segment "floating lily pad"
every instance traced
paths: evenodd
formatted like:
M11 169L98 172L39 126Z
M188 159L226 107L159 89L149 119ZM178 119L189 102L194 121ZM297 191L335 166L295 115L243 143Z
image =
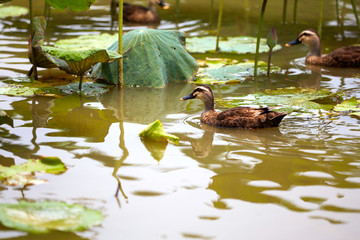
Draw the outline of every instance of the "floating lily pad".
M341 103L337 105L334 107L334 111L339 111L344 112L344 111L348 112L352 112L348 114L360 117L360 100L357 100L356 97L352 97L352 98L345 100Z
M143 130L139 135L142 139L155 141L160 142L165 142L165 143L169 141L170 142L176 144L179 142L179 138L177 136L165 133L161 122L159 121L161 120L156 120Z
M254 75L254 61L239 62L239 61L228 59L219 59L207 59L203 64L204 68L201 68L198 70L197 77L194 81L197 83L210 84L219 83L217 84L242 82L247 78ZM258 70L259 74L267 72L267 63L260 61L258 64ZM278 72L282 69L273 65L270 69L271 72Z
M51 6L57 9L62 10L66 9L68 7L70 10L75 12L82 11L86 10L90 8L91 4L95 3L96 0L75 0L77 1L71 0L46 0L47 3Z
M189 81L198 68L196 61L184 48L185 37L183 33L179 31L160 30L150 29L143 29L141 30L134 30L125 34L123 38L123 63L124 85L131 86L164 87L169 82ZM113 61L115 62L99 64L94 67L91 75L93 79L103 78L110 83L114 84L118 84L118 61ZM116 41L113 45L109 47L109 50L118 51L118 42Z
M50 201L38 202L34 202L20 201L19 203L15 204L10 203L0 204L0 220L4 226L27 232L36 233L46 233L53 230L64 231L81 231L98 224L103 220L103 216L101 212L96 210L90 209L77 204L68 204L61 202Z
M17 17L25 15L28 13L28 9L24 7L18 6L9 6L1 5L0 3L0 18L13 17Z
M87 83L87 82L82 84L82 88L81 93L86 96L97 96L105 93L108 92L111 86L106 84L98 83ZM62 94L63 95L70 95L75 93L79 93L78 83L71 83L67 85L57 86L56 89L59 90Z
M96 49L107 49L111 45L118 39L118 35L117 34L111 35L107 33L102 33L104 34L96 35L82 35L75 38L64 39L56 41L54 45L56 47L69 50L75 50Z
M0 125L4 124L8 124L9 126L13 127L13 119L8 116L6 112L1 109L0 110Z
M220 52L235 53L241 54L252 53L256 53L256 45L257 39L253 37L243 36L238 37L234 37L220 38L219 46ZM215 52L216 40L216 36L206 36L204 37L193 37L187 38L186 45L186 49L190 52L194 53L198 53ZM260 47L259 52L268 52L269 50L268 45L267 47L266 39L262 38L260 42ZM281 49L281 45L276 45L273 50L277 50Z
M310 112L314 110L325 110L329 111L335 106L336 102L335 100L336 94L332 93L327 89L316 90L314 89L306 89L300 88L290 87L288 88L281 88L273 90L265 90L265 91L247 95L248 96L225 98L219 101L219 103L227 107L234 107L242 105L256 105L274 107L279 107L279 109L273 109L282 112L290 112L294 111L299 112Z
M23 185L23 186L36 184L44 182L43 180L39 180L35 179L34 172L43 172L55 174L59 174L65 172L66 168L63 162L59 158L55 157L40 157L40 159L29 159L26 163L19 165L13 165L9 167L5 167L0 165L0 182L6 185L16 186Z

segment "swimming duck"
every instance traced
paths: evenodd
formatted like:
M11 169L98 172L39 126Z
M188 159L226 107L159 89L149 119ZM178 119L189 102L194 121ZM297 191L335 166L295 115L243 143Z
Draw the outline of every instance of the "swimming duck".
M192 93L187 96L181 98L180 100L194 99L194 98L202 100L204 104L204 110L201 115L200 121L206 124L217 127L232 128L258 128L273 127L278 126L281 120L288 114L271 111L267 108L235 107L221 112L214 110L214 98L213 93L210 87L205 84L203 84L196 87Z
M287 47L294 45L301 44L301 43L309 46L310 48L309 52L305 59L306 64L317 65L328 67L360 67L360 46L351 46L339 48L335 50L329 54L325 55L321 55L321 43L319 35L313 30L304 30L298 35L297 39L286 44Z
M156 5L160 6L164 9L168 9L170 5L166 4L163 0L149 0L149 7L147 8L142 6L127 4L129 3L124 3L123 6L123 17L124 21L136 23L158 23L160 22L160 18L157 13L156 10Z

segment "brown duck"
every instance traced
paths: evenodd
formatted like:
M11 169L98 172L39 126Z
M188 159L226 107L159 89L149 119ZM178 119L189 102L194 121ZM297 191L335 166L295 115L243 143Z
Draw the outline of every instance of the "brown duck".
M360 67L360 46L351 46L339 48L335 50L329 54L325 55L321 55L321 41L319 35L313 30L304 30L298 35L297 39L286 44L287 47L294 45L301 44L301 43L309 46L310 48L309 52L305 59L306 64L317 65L328 67L354 67L352 68Z
M204 104L204 110L201 115L200 122L217 127L232 128L257 128L274 127L278 126L281 120L288 114L271 111L267 108L236 107L221 112L214 110L214 98L213 93L211 89L208 85L203 84L196 87L192 93L187 96L181 98L180 100L194 99L194 98L202 100Z
M124 21L128 22L139 23L147 23L149 24L154 23L158 23L160 22L160 18L156 10L156 5L160 6L164 9L168 9L169 5L163 2L165 1L162 0L149 0L149 6L148 8L141 6L137 5L133 5L126 3L123 4L123 17Z

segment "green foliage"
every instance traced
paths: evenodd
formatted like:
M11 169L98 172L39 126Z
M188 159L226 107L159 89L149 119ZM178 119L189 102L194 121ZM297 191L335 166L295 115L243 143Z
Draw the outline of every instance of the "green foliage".
M254 72L254 61L239 62L235 60L225 59L207 59L204 64L205 68L200 68L197 74L197 78L193 81L200 84L211 84L238 83L244 81L248 77L252 76ZM259 62L259 71L262 73L266 73L267 69L267 64L264 62ZM273 66L270 71L275 72L280 71L280 67Z
M280 88L273 90L266 90L262 92L259 92L242 97L234 98L227 98L218 102L227 107L234 107L242 105L255 105L274 107L278 107L277 111L286 112L310 112L314 110L325 110L329 111L335 106L336 102L334 99L337 96L326 89L317 90L313 89L306 89L300 88L290 87L288 88Z
M25 15L28 13L28 9L23 7L17 6L6 6L0 5L0 18L14 17L18 17L24 15ZM4 3L4 1L0 1L0 3Z
M196 60L184 49L185 39L184 34L179 31L158 30L150 29L144 29L142 30L134 30L125 34L123 38L123 62L124 86L131 86L163 87L170 82L188 81L196 71L197 65ZM94 67L92 73L92 78L103 78L110 83L114 84L118 84L119 73L119 65L118 60L110 63L99 64ZM113 51L118 51L118 42L116 41L109 49Z
M35 179L34 172L43 172L55 174L59 174L65 172L66 168L63 162L59 158L55 157L40 157L40 159L29 159L26 163L19 165L14 165L10 167L5 167L0 165L0 182L6 185L16 186L23 185L23 186L36 184L44 182L40 180Z
M277 45L277 41L278 39L276 31L274 27L273 27L271 31L269 33L267 37L267 44L270 49L272 49Z
M21 201L16 204L8 203L0 204L0 220L4 226L27 232L36 233L46 233L53 230L64 231L81 231L87 228L98 224L103 220L103 216L101 212L96 210L90 209L77 204L68 204L61 202L50 201L38 202L33 202Z
M241 36L239 37L234 37L220 38L219 49L220 47L220 52L235 53L242 54L251 53L255 53L256 47L256 38L245 36ZM187 38L186 45L186 49L190 52L195 53L199 53L214 52L214 47L216 44L216 36L206 36L204 37L193 37ZM267 52L268 48L266 45L266 39L261 39L260 46L260 52ZM277 50L281 48L278 44L273 50Z
M86 10L90 8L91 4L95 3L96 0L54 0L46 0L47 3L51 6L57 9L62 10L66 9L67 7L71 9L70 10L75 12L82 11Z
M179 142L179 138L177 136L165 133L161 122L159 121L161 120L156 120L143 130L139 135L142 139L155 141L160 142L165 142L165 143L169 141L170 142L176 144Z
M6 112L1 109L0 110L0 125L4 124L8 124L9 126L13 127L13 119L8 116Z
M353 115L360 116L360 100L357 100L356 97L352 97L352 98L345 100L342 103L338 104L334 107L334 111L339 111L344 112L342 111L351 112L350 115Z

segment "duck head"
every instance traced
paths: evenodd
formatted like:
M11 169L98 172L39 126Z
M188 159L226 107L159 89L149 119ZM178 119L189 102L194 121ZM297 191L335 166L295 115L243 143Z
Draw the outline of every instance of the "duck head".
M320 38L317 32L313 30L308 29L301 32L296 39L292 41L285 44L286 47L288 47L299 44L304 44L309 46L310 47L310 51L308 55L308 56L311 55L321 56L321 43Z
M196 87L193 92L186 96L179 99L182 101L190 99L199 99L203 101L205 109L205 111L214 110L214 98L213 93L211 89L208 85L204 84L203 84Z
M169 9L169 5L162 0L150 0L151 3L158 5L163 9Z

